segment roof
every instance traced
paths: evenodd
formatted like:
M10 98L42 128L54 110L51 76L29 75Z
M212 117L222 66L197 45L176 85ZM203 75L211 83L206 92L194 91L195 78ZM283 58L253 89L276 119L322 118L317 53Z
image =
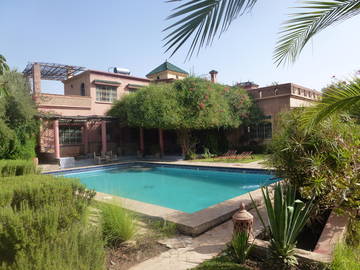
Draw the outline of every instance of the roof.
M36 63L40 66L41 79L48 80L64 80L81 72L85 70L86 70L86 68L77 66L70 65L66 65L54 63L36 62L31 62L33 63L28 63L26 67L23 72L24 75L28 77L33 75L33 68Z
M154 74L168 70L184 74L189 74L189 73L182 69L174 65L167 61L166 61L154 69L149 73L145 76L147 77Z

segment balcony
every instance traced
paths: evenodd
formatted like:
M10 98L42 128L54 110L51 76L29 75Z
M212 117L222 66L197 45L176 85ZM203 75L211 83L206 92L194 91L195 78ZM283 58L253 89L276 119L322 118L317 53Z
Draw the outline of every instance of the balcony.
M39 95L34 97L35 100L39 108L40 107L44 107L63 108L76 108L91 109L91 97L85 96L62 95L50 94L45 94L43 93Z

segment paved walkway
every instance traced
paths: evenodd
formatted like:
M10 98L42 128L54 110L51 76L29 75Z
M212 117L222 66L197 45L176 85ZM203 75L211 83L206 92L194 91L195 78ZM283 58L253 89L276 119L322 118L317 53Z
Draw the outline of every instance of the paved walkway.
M210 259L218 254L225 249L226 245L231 239L233 227L232 221L230 220L216 227L197 237L193 238L185 236L179 236L175 238L166 239L159 242L169 247L170 249L155 257L141 263L130 268L130 270L183 270L190 269L195 267L204 261ZM262 231L262 226L257 217L254 209L249 212L254 216L254 235L258 235ZM262 215L265 213L265 209L261 207L260 211Z

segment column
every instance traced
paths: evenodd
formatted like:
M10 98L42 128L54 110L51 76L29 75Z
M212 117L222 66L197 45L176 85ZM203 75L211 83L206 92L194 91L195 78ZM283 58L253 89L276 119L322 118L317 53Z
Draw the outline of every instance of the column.
M161 157L164 156L164 142L163 133L163 129L159 128L159 139L160 153Z
M40 94L41 92L41 67L39 63L34 63L33 68L33 95L35 96Z
M59 120L54 120L53 124L54 134L54 144L55 158L58 159L60 158L60 151L59 134Z
M102 145L102 149L101 151L104 155L107 151L107 147L106 130L106 121L102 121L101 124L101 133Z
M85 122L84 126L83 127L83 139L84 149L84 153L85 155L88 154L88 150L89 152L88 147L88 122Z
M140 150L141 154L144 154L144 132L143 128L140 128Z

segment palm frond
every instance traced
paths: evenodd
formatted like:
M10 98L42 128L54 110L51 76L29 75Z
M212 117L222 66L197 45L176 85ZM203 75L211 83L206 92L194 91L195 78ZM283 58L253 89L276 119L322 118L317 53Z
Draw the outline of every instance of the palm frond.
M5 71L9 71L9 67L6 63L6 58L2 55L0 53L0 75L2 75Z
M349 82L337 84L330 86L325 92L322 99L316 106L309 108L303 117L304 123L308 130L310 130L316 126L320 122L331 115L335 113L347 112L351 113L354 109L354 112L359 105L360 107L360 78L355 78Z
M354 16L360 14L360 0L329 0L327 1L305 1L304 6L298 7L306 11L289 15L293 18L285 22L280 32L280 37L278 41L274 52L273 59L276 65L294 62L304 47L311 38L322 30L338 22L341 22Z
M175 12L166 19L178 19L177 21L164 29L163 31L172 31L164 38L165 42L166 52L172 51L171 56L175 54L178 50L189 38L193 36L187 56L187 59L191 57L196 49L200 50L203 46L209 46L213 41L217 33L219 36L227 30L234 19L252 9L257 0L190 0L172 10ZM167 2L174 2L178 0L171 0Z

